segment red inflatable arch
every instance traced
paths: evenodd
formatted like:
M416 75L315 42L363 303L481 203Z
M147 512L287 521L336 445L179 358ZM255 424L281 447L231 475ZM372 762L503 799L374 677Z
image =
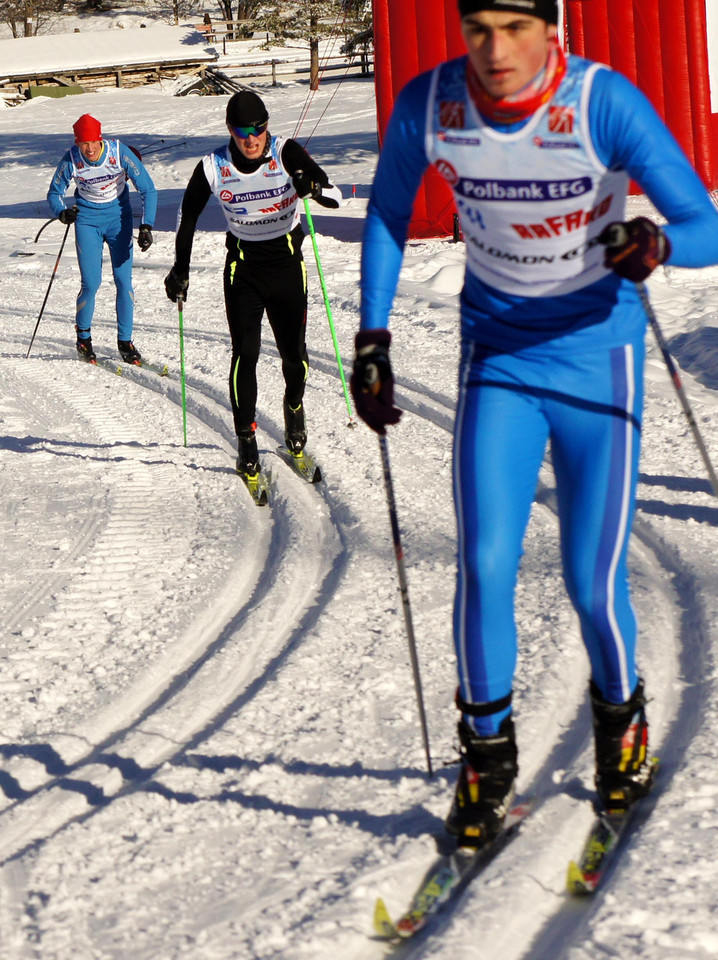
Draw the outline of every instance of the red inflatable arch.
M646 93L665 120L710 190L718 187L718 4L713 0L565 0L565 37L568 50L608 64L624 73ZM374 0L375 82L380 145L396 94L413 76L463 52L456 0ZM413 238L443 236L452 234L454 209L450 192L442 178L430 168L417 197L409 232Z
M709 189L718 188L718 10L715 0L566 0L566 30L568 47L572 52L610 65L620 71L642 89L669 127ZM713 107L711 103L711 74L713 78Z
M456 0L374 0L375 85L380 146L396 95L407 82L419 73L430 69L443 60L461 55L466 51L461 36ZM443 179L430 167L417 196L409 232L410 237L433 237L452 234L454 206L451 192Z

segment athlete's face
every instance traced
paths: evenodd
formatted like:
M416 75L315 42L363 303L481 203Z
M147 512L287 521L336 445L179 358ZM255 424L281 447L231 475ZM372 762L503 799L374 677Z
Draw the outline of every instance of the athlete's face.
M251 134L246 137L240 137L232 127L228 125L228 129L235 144L244 157L250 160L258 160L263 156L267 139L267 131L266 129L258 135Z
M537 75L546 63L551 42L557 35L556 26L534 16L506 12L478 11L462 18L462 31L470 60L486 92L491 96L500 99L518 92Z
M75 141L82 155L89 161L94 162L98 160L102 151L102 140L96 141Z

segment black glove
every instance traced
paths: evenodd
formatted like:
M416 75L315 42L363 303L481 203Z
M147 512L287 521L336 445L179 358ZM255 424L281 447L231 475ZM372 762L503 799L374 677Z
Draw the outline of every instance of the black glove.
M76 221L79 211L77 206L72 206L74 207L64 209L59 213L58 218L62 224L67 225L74 223Z
M180 299L186 302L189 278L187 273L178 269L176 265L170 270L164 282L167 295L170 300L176 302Z
M301 170L297 170L292 177L292 183L300 199L308 198L317 199L322 196L322 188L320 184L312 180L310 175Z
M615 222L608 225L599 236L599 242L606 245L604 265L618 275L635 283L643 282L656 267L665 262L671 251L670 242L661 229L646 217L639 217L626 222Z
M356 336L355 341L356 352L350 386L357 413L368 425L371 429L384 436L386 424L397 424L403 412L394 405L394 381L389 356L389 348L391 341L391 333L386 329L361 330Z
M152 227L147 224L140 224L137 241L138 245L142 252L146 252L153 243Z

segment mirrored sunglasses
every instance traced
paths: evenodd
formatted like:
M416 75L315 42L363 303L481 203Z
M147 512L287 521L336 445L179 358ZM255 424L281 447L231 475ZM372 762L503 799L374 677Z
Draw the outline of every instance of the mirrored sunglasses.
M232 131L241 139L246 139L250 136L258 137L267 129L268 121L261 123L257 123L246 126L232 126Z

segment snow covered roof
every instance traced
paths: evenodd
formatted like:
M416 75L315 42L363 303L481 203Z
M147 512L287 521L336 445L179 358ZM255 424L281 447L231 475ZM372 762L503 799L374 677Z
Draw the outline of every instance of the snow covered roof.
M56 35L0 40L0 59L4 78L46 76L53 73L69 75L91 69L123 67L149 63L214 62L218 57L218 53L195 27L190 25L175 26L160 25L151 27L66 34L59 41Z

